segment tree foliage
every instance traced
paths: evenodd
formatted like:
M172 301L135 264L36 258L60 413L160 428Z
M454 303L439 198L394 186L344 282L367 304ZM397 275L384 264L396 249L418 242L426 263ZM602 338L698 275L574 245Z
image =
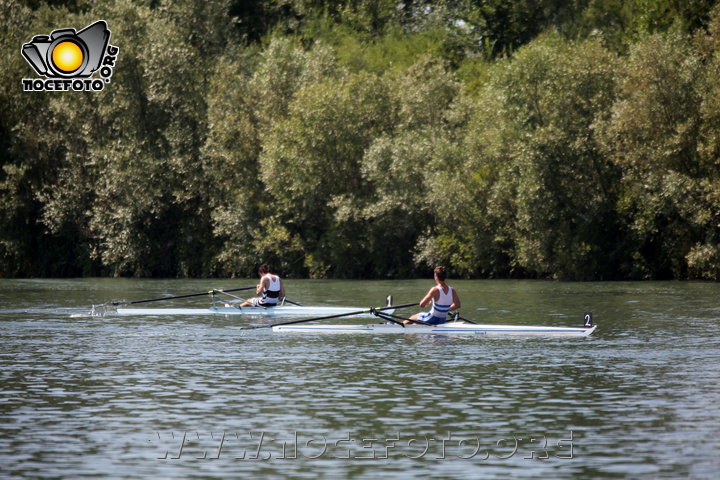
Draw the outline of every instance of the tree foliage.
M720 278L720 9L713 0L543 1L452 0L395 2L388 0L261 0L60 2L0 0L5 14L0 21L0 129L0 276L134 275L139 276L229 276L254 274L258 262L270 262L285 275L323 277L406 277L425 273L441 262L463 277L545 277L569 279ZM81 28L105 18L121 51L111 81L101 92L22 92L21 79L35 74L19 53L22 43L61 27Z

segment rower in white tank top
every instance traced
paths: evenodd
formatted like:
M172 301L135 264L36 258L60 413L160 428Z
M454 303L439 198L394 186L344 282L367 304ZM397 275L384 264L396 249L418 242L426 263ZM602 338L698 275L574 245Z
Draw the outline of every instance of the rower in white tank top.
M453 291L452 287L446 285L447 290L445 291L439 286L433 287L439 292L439 300L432 299L432 307L430 312L431 316L442 319L446 318L451 306L453 302Z
M404 323L415 323L414 320L435 325L445 323L449 311L460 308L461 304L457 291L445 283L446 275L445 267L439 266L434 269L434 278L437 286L432 287L424 298L419 302L421 307L432 305L430 312L423 312L412 316L409 320L405 320Z
M268 278L268 286L262 290L262 295L260 305L267 306L272 305L276 305L280 296L281 288L281 281L279 276L267 273L263 278Z
M256 292L259 296L245 301L239 305L240 307L249 306L257 307L260 306L270 307L278 304L279 298L285 297L285 292L282 280L279 276L271 273L268 264L262 264L259 268L260 282L256 288Z

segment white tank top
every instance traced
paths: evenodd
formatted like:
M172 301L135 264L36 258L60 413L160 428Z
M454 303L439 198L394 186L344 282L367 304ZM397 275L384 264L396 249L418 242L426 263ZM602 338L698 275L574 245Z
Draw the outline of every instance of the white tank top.
M277 276L269 275L269 274L264 276L267 278L269 283L268 288L264 289L262 293L263 303L267 304L270 303L277 303L279 298L280 290L280 278Z
M448 286L447 294L444 292L440 286L435 287L439 294L439 297L437 301L433 300L431 312L432 316L445 319L453 302L452 287Z

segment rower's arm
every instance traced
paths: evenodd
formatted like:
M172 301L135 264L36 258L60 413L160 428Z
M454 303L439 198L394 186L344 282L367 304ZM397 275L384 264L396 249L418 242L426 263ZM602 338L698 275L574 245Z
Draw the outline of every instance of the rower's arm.
M449 310L452 311L460 308L461 307L461 303L456 291L453 287L452 294L453 302Z
M429 291L425 297L420 301L419 306L422 308L426 307L430 305L434 295L435 290L435 286L429 290Z
M267 279L267 277L263 277L260 283L257 285L256 290L256 294L261 294L264 288L268 288L266 287L266 283L270 284L269 283Z

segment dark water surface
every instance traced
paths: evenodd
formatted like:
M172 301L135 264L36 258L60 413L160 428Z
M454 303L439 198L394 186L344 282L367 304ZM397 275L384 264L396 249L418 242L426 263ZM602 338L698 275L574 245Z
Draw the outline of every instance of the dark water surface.
M251 285L256 281L85 280L0 280L0 478L327 478L516 478L593 479L630 478L715 479L720 467L720 285L708 283L568 283L521 281L455 281L463 302L463 316L488 323L580 326L583 312L593 310L598 330L588 339L509 339L384 335L284 336L265 329L244 331L241 326L266 321L233 317L90 317L90 304ZM288 297L307 304L374 306L391 292L398 304L419 301L432 282L289 281ZM206 298L146 304L146 306L207 306Z

